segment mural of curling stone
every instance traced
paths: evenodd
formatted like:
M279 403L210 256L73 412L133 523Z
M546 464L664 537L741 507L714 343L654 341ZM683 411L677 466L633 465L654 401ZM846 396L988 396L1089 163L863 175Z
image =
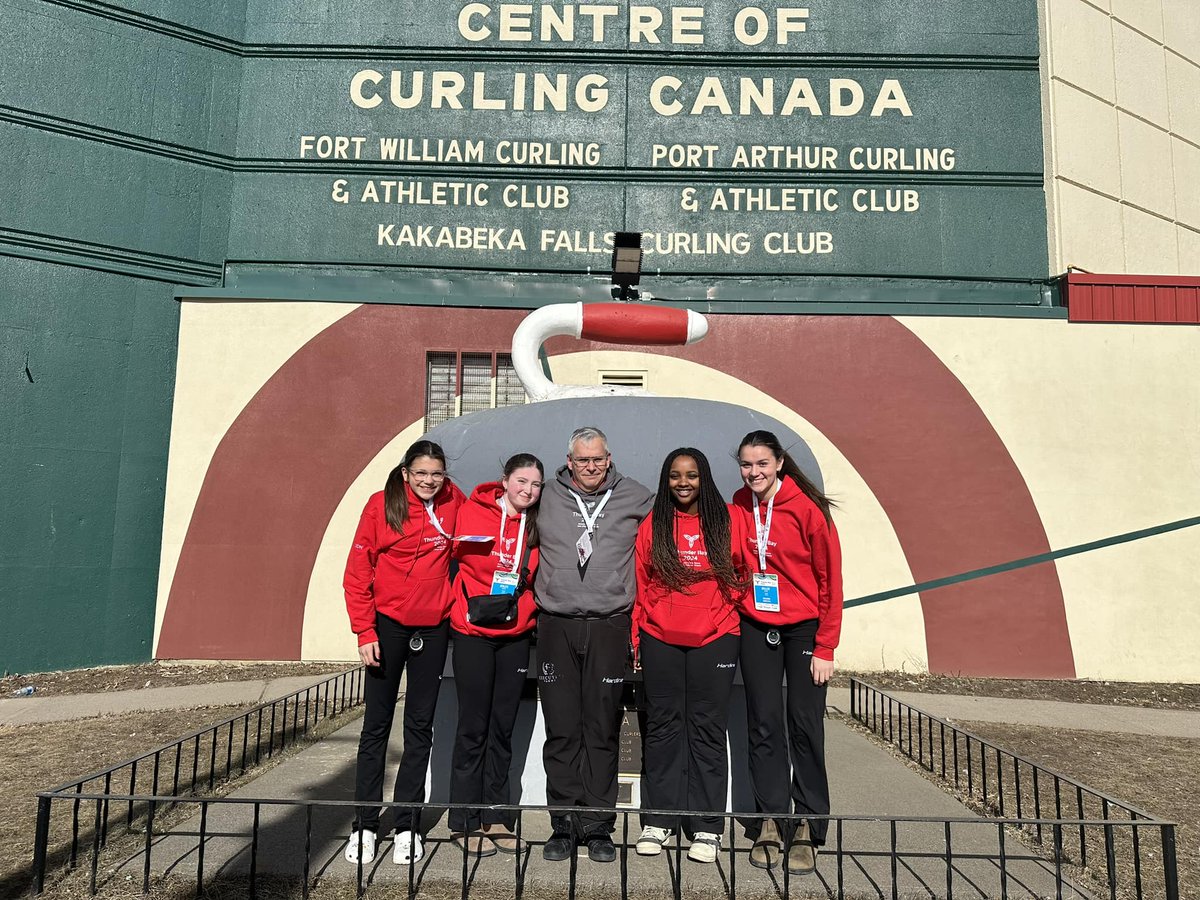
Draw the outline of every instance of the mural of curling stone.
M770 416L734 404L694 399L656 397L643 390L623 386L558 385L545 378L538 360L538 348L549 336L560 335L618 344L657 345L696 343L707 334L707 321L694 311L623 304L575 304L546 306L526 317L513 336L513 363L532 404L467 414L431 429L427 437L441 444L447 455L448 470L459 484L468 486L496 478L505 460L516 452L532 452L543 461L548 479L565 463L569 436L578 426L595 425L607 434L616 469L655 490L666 453L680 446L693 446L708 455L721 495L727 500L741 484L735 454L740 437L757 428L773 431L807 475L823 487L820 470L810 449L794 431ZM522 785L521 803L545 803L541 747L544 736L531 676L514 735L514 767L510 783ZM451 662L448 658L438 707L430 797L443 800L448 796L450 744L458 711ZM641 762L640 731L636 723L636 690L628 687L620 759L620 803L638 806ZM746 759L744 703L739 675L730 723L731 760ZM732 766L730 795L734 810L753 809L745 765ZM528 671L536 672L536 648Z

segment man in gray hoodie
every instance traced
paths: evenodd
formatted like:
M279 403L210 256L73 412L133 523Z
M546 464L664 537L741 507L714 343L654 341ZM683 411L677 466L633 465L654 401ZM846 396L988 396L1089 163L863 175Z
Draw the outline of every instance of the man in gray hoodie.
M615 808L622 695L630 635L630 613L635 597L634 547L638 526L651 509L653 493L644 486L614 469L604 433L594 426L576 429L568 443L567 462L544 487L539 508L539 561L534 590L539 609L538 642L539 689L545 725L544 759L548 806ZM611 836L616 814L552 815L553 834L543 850L545 860L569 859L578 840L586 844L590 860L611 862L616 856Z

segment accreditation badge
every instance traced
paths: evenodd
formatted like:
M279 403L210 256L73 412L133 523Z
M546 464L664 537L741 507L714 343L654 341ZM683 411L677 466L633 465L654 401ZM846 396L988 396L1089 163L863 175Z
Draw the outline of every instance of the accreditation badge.
M492 595L511 595L515 594L519 579L518 573L506 571L496 571L493 576L491 588Z
M768 573L754 573L753 578L754 606L756 611L776 613L780 612L780 599L777 575Z
M593 552L593 547L590 534L585 530L576 543L579 565L582 566L586 564Z

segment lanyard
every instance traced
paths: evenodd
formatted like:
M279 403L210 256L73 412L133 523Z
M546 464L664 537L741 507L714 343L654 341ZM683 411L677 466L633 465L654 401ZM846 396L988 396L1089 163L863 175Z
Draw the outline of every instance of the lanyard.
M432 500L423 503L429 519L436 530L450 541L451 537L443 528L442 525L434 512L434 505Z
M757 548L760 572L766 573L768 539L772 521L774 495L768 500L765 524L761 519L759 512L759 503L757 499L752 497L757 540Z
M586 529L589 536L594 533L596 523L602 511L612 494L612 489L609 489L598 504L590 517L588 515L584 503L578 494L572 491L572 495L574 498L585 524Z
M517 574L523 547L524 534L526 523L526 514L523 510L520 514L520 521L513 558L512 572ZM506 499L502 496L499 502L502 512L502 516L498 540L500 541L502 550L504 537L506 529L507 509Z

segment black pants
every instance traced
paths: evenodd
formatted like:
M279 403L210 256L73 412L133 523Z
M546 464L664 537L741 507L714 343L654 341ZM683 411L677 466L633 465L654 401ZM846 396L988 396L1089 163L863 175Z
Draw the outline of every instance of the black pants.
M604 619L575 619L544 614L539 617L538 634L539 691L546 734L544 749L548 806L616 808L620 728L623 715L622 696L629 642L630 616L622 613ZM580 836L611 833L616 816L600 813L582 813L577 815L551 814L554 831L573 832Z
M728 634L700 648L678 647L641 632L640 651L646 707L646 729L643 742L645 774L642 805L651 809L717 811L726 810L728 770L726 735L730 698L736 667L740 639ZM693 817L687 821L692 832L723 833L724 827L722 817ZM678 830L680 817L644 814L643 824Z
M376 625L380 646L381 666L366 668L365 691L365 711L357 758L355 800L381 802L386 752L396 706L401 675L407 664L407 678L404 708L403 751L393 794L395 802L424 802L426 777L432 745L434 716L448 645L448 620L434 627L408 627L377 612ZM378 831L379 807L359 806L355 828ZM397 808L396 814L397 829L408 830L412 812ZM409 641L416 632L422 636L423 646L419 653L410 650Z
M451 803L511 804L511 800L509 775L512 758L512 736L528 668L530 634L499 638L471 636L452 630L454 672L458 703L458 722L453 755L449 798ZM452 831L475 831L482 825L502 824L511 829L515 824L515 813L503 811L454 809L449 812L449 824Z
M740 660L746 695L750 777L758 811L766 813L827 815L831 809L825 760L824 721L827 687L814 685L810 669L817 625L816 619L777 628L782 642L774 647L766 643L769 627L743 616L741 624ZM825 843L827 820L810 821L812 838L819 846ZM786 724L782 685L785 673L787 678ZM790 801L787 793L790 760Z

